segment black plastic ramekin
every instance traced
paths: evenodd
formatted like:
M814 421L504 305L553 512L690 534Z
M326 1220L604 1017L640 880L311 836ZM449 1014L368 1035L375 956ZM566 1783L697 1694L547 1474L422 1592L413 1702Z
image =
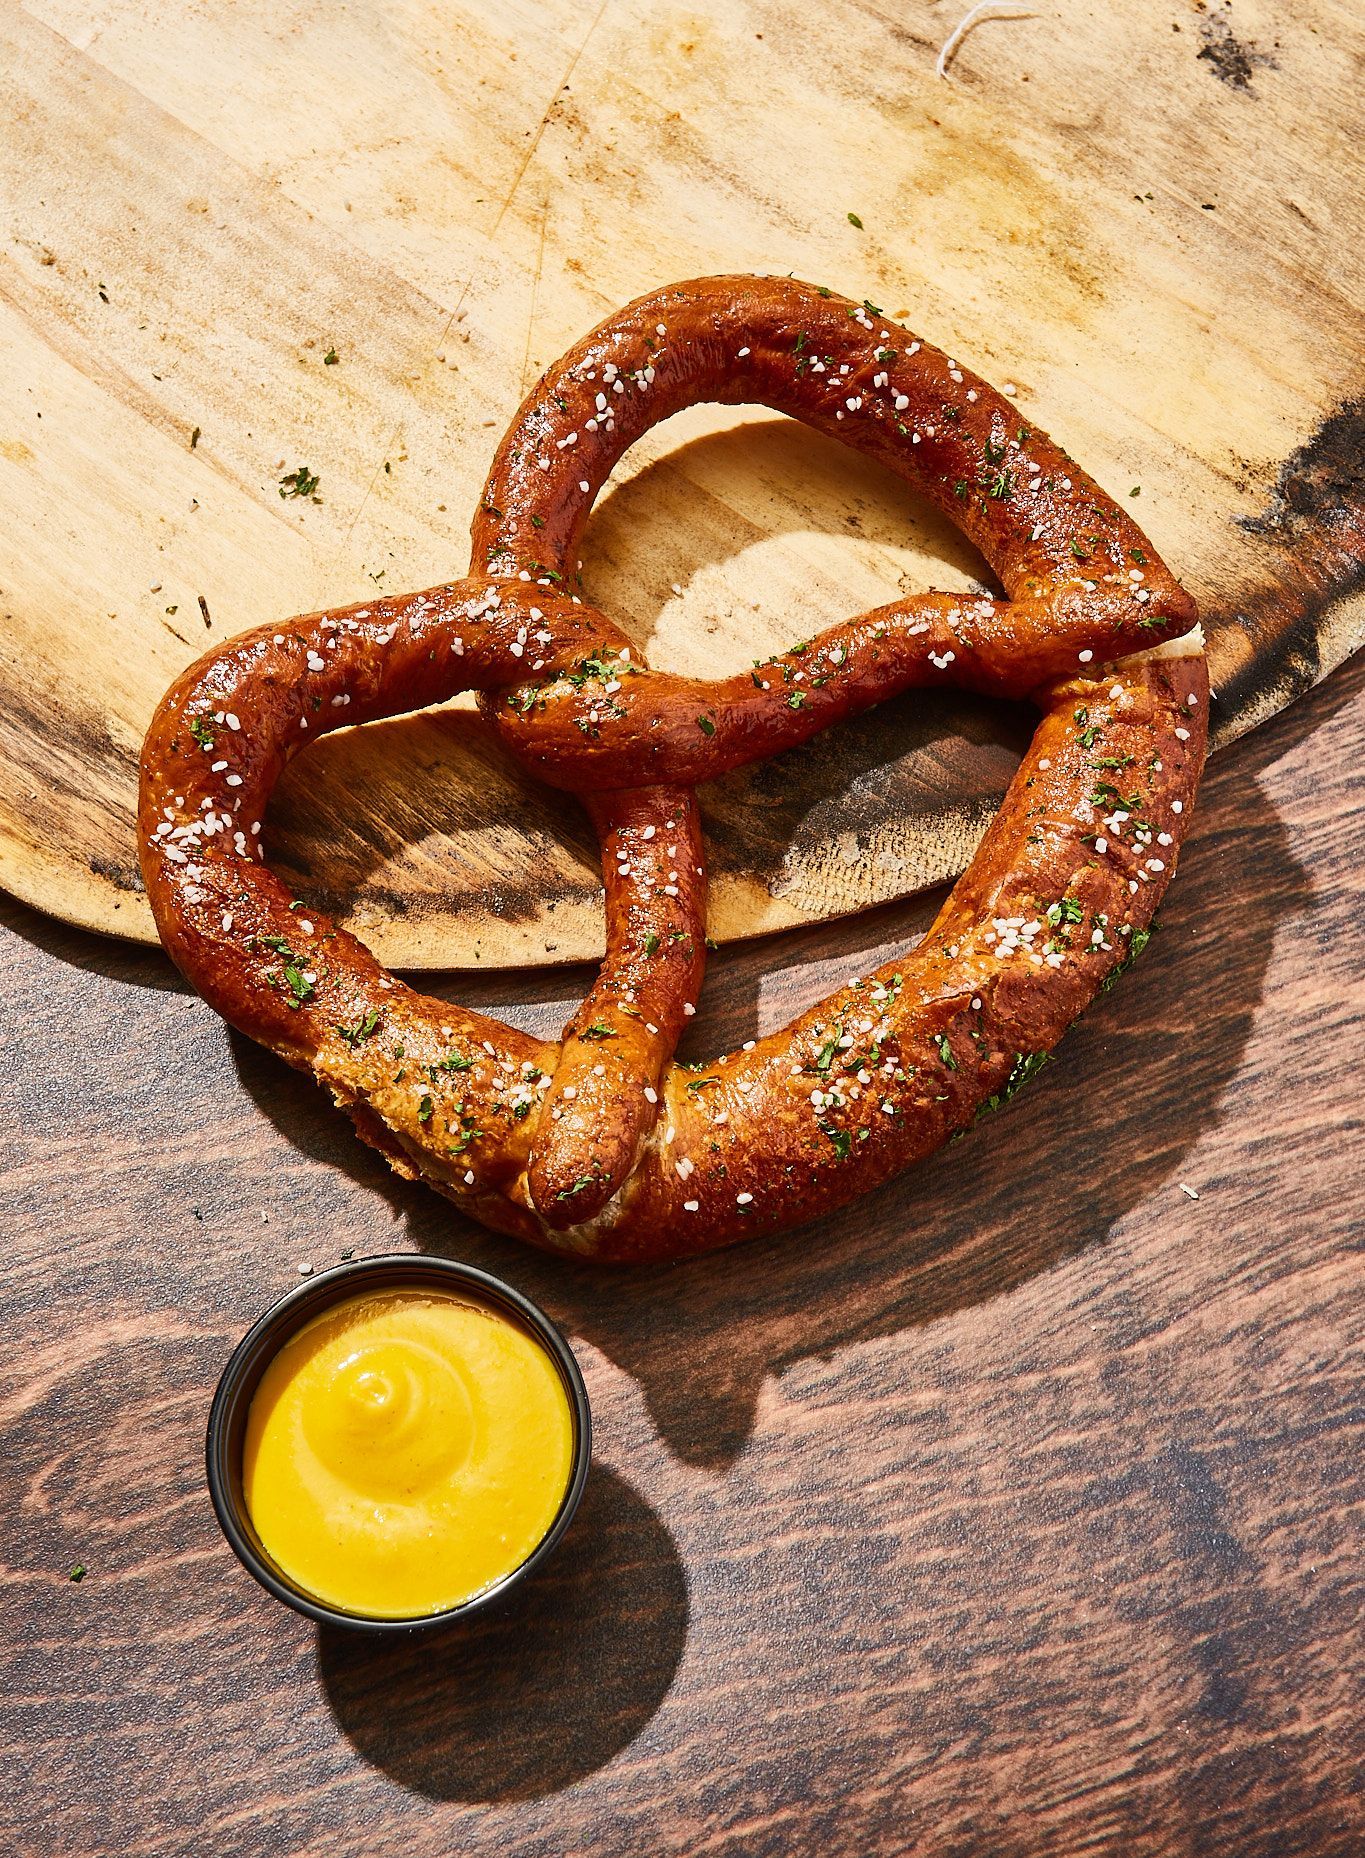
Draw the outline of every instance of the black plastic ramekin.
M427 1631L451 1625L500 1600L551 1553L574 1517L588 1475L591 1453L591 1419L585 1384L568 1341L547 1314L507 1284L471 1266L444 1259L411 1254L391 1254L348 1262L306 1281L271 1306L239 1343L222 1374L210 1411L206 1445L207 1483L225 1537L243 1565L272 1596L316 1622L362 1632L379 1633ZM528 1332L545 1350L560 1372L573 1417L574 1437L570 1476L562 1502L549 1528L528 1557L501 1580L457 1606L419 1616L393 1619L353 1612L318 1600L295 1582L267 1553L252 1523L243 1492L243 1450L249 1406L267 1366L292 1335L326 1309L357 1294L394 1288L429 1288L490 1306Z

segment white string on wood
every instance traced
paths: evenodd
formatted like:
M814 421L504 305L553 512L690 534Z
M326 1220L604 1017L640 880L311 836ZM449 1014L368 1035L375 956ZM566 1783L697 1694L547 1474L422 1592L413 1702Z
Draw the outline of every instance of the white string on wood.
M1006 0L979 0L961 20L943 44L936 61L936 75L946 80L948 64L965 37L985 18L1017 19L1034 17L1033 11L1023 6L1008 4Z

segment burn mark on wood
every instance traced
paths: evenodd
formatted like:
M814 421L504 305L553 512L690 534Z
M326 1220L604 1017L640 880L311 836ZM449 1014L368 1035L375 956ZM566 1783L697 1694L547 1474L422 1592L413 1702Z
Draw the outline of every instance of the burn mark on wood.
M1326 530L1351 532L1358 577L1365 565L1365 429L1365 400L1364 396L1344 403L1321 424L1311 439L1293 453L1281 469L1267 509L1257 517L1242 519L1242 526L1253 534L1272 537L1292 547L1315 547Z
M1265 509L1259 515L1237 519L1242 530L1273 547L1272 569L1258 584L1237 596L1235 610L1207 616L1214 637L1223 626L1238 627L1247 637L1244 661L1230 673L1219 674L1220 724L1214 747L1302 694L1358 644L1358 636L1337 637L1336 609L1365 592L1365 396L1340 405L1282 465Z
M106 855L94 854L88 860L89 868L93 874L104 879L123 891L133 894L145 894L145 885L135 859L120 860Z
M1251 91L1253 73L1257 68L1278 69L1277 61L1272 55L1259 51L1253 43L1240 41L1234 33L1228 17L1228 10L1225 6L1222 10L1210 13L1200 21L1199 30L1202 43L1196 58L1208 63L1219 80L1230 88Z

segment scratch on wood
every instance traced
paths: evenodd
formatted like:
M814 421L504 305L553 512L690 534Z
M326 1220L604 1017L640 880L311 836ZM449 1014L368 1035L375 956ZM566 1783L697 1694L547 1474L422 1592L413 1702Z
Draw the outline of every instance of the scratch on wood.
M496 237L502 223L534 158L555 106L560 96L568 86L587 46L605 15L611 0L602 0L553 94L545 108L518 171L490 229L490 238Z
M372 495L375 486L384 470L384 459L390 458L401 448L406 422L401 419L396 422L382 450L382 456L375 466L362 497L346 530L343 547L349 547L353 533ZM466 280L433 345L432 355L438 354L450 337L450 333L461 314L472 280Z
M549 197L542 200L540 232L535 269L530 295L525 345L519 384L519 395L524 397L530 379L532 343L539 286L543 273L547 227L549 215Z
M537 150L557 100L567 86L589 42L604 17L610 0L602 0L553 94L543 112L510 188L500 206L489 233L490 239L495 238ZM345 544L349 546L353 532L370 499L382 470L382 462L377 464L346 533ZM459 316L470 288L470 281L466 281L435 345L438 351L449 338L450 332ZM388 457L399 444L404 428L400 420L391 434L385 452ZM541 236L541 256L538 260L536 279L538 285L545 235L545 221L543 217ZM535 289L533 285L532 310L533 316ZM528 327L528 354L530 334Z

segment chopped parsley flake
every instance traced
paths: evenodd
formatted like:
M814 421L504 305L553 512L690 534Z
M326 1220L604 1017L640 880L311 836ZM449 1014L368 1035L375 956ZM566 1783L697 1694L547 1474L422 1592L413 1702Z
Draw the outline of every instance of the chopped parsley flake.
M978 1116L997 1111L1040 1071L1050 1058L1050 1054L1046 1052L1037 1052L1032 1054L1017 1053L1010 1072L1001 1090L985 1100L978 1111Z
M284 970L286 980L294 997L294 1004L300 1006L314 997L316 991L313 984L293 960L286 962Z
M462 1153L487 1132L475 1126L474 1119L469 1116L462 1116L461 1121L462 1133L458 1141L449 1147L447 1152L452 1156Z
M306 465L302 465L294 471L286 474L279 480L279 494L282 500L288 498L308 498L317 504L322 501L316 494L320 480Z
M378 1008L372 1007L352 1026L337 1025L337 1030L342 1038L356 1051L375 1031L380 1021L380 1012Z
M1150 941L1155 929L1155 925L1147 929L1134 930L1131 935L1127 954L1102 982L1102 990L1107 991L1114 986L1119 979L1142 953Z
M841 1161L848 1159L851 1149L851 1132L821 1121L819 1127L833 1145L837 1159Z

